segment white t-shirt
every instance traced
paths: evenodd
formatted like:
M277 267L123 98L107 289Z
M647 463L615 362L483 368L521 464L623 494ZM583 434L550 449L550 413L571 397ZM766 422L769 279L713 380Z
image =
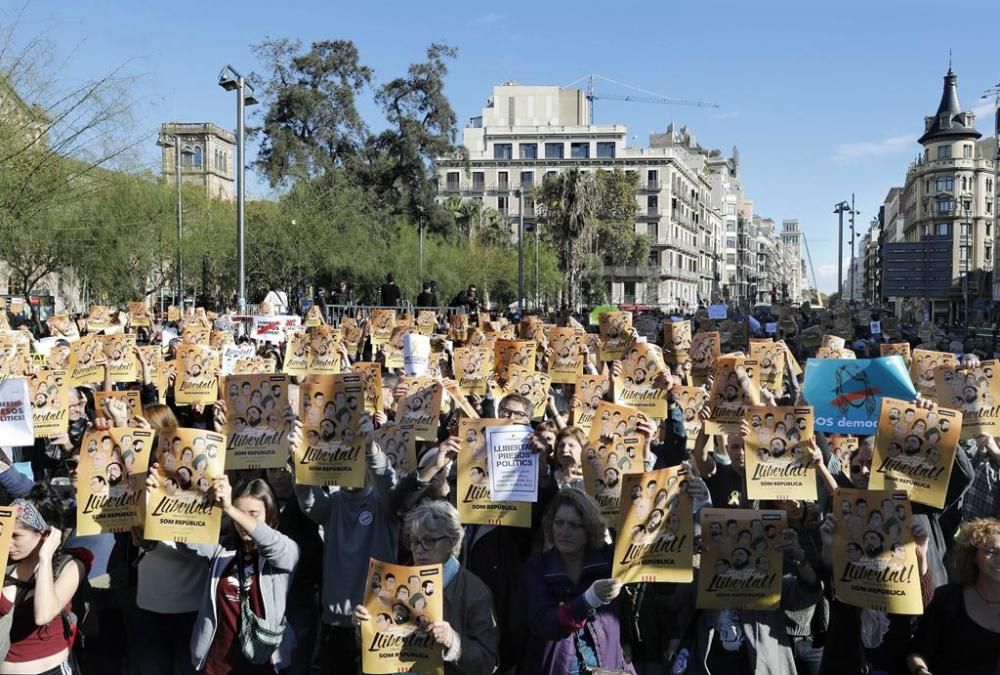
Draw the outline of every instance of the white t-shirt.
M277 314L286 314L288 309L287 293L279 290L271 290L263 300L274 308Z

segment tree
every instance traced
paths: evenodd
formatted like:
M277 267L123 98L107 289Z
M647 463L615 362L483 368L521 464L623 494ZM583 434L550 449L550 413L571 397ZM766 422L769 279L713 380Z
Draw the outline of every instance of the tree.
M582 262L583 255L589 250L598 200L597 185L593 173L572 169L566 172L547 178L542 184L536 196L542 221L546 226L544 231L555 244L559 257L559 264L565 276L564 301L571 306L576 306L578 299L578 285L583 267Z

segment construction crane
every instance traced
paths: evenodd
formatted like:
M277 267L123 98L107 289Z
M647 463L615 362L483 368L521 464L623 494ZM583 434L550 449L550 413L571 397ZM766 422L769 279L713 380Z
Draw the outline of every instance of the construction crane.
M813 287L816 297L817 304L821 307L823 306L822 298L819 291L814 267L811 258L811 254L809 248L808 241L804 232L801 232L802 239L806 250L809 267L812 277L813 283Z
M692 100L675 99L663 96L650 91L596 74L588 74L565 86L566 89L586 80L587 82L586 97L590 104L590 125L594 124L594 103L597 99L673 105L679 105L709 108L720 108L718 104L711 102ZM597 79L635 91L643 95L620 95L597 93L595 89L595 79Z

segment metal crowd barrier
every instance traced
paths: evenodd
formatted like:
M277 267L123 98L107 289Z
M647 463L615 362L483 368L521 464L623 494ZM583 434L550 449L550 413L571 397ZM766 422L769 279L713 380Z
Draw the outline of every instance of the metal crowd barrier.
M326 307L326 320L330 325L339 326L341 320L345 317L355 318L360 321L369 319L373 310L385 309L394 310L400 315L409 314L415 318L422 311L434 311L439 321L447 322L449 316L468 313L465 307L426 307L404 304L397 306L365 305L327 305Z

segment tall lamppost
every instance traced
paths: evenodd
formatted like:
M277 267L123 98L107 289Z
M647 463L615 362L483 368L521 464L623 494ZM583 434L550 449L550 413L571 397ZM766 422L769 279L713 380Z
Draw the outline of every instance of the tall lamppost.
M963 301L964 311L963 320L968 326L969 322L969 302L968 279L973 259L974 236L972 230L971 214L973 205L971 194L964 193L960 196L959 203L965 217L960 239L960 260L962 264L963 278Z
M522 185L515 193L519 200L518 250L518 300L519 316L523 318L524 312L524 253L523 249L524 237L524 190Z
M253 95L254 88L230 65L226 65L219 74L218 83L226 91L237 91L237 170L236 174L237 204L237 255L238 277L238 308L240 315L245 314L246 303L245 256L245 136L245 105L253 105L258 102Z
M176 266L176 279L175 302L182 312L184 308L184 296L182 270L182 249L183 226L181 164L181 155L190 156L194 154L194 150L192 146L186 144L182 145L179 136L165 133L161 133L156 144L161 147L174 147L174 164L177 195L177 235Z
M842 284L843 278L842 266L843 252L843 214L852 211L852 206L845 201L841 201L834 206L834 213L838 215L838 243L837 292L843 295L843 288Z

